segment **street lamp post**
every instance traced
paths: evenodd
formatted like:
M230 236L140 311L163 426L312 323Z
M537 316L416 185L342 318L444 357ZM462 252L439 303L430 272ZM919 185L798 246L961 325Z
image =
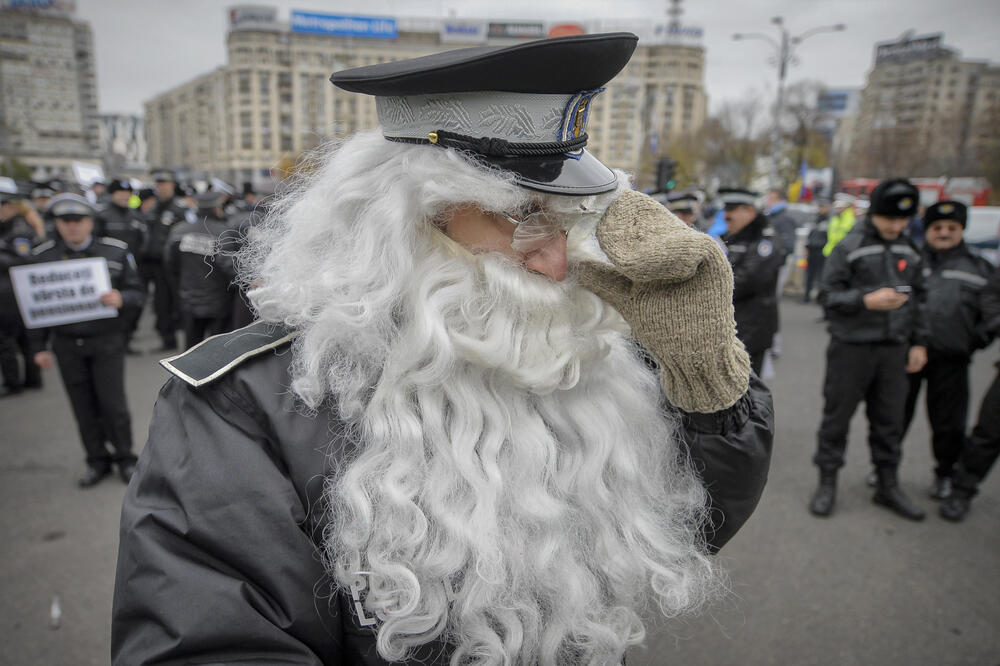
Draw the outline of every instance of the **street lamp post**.
M845 30L846 26L842 24L814 28L792 38L781 16L773 17L771 22L778 27L780 34L780 43L764 33L737 33L732 36L733 40L758 39L768 42L775 50L775 55L778 72L778 84L773 124L771 130L771 156L769 174L769 188L778 187L778 162L781 151L781 117L783 113L785 80L789 64L796 63L794 49L807 38L823 32L836 32Z

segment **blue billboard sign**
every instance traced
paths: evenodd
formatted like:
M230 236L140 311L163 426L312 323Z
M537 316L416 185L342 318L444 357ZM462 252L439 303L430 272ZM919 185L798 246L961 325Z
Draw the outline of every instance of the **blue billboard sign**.
M396 20L392 18L378 17L366 17L326 14L293 10L290 19L290 29L294 32L341 36L389 39L395 39L398 35Z

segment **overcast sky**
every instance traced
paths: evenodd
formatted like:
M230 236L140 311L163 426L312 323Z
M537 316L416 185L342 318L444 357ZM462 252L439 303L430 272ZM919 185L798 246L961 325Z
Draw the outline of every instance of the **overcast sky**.
M1000 65L1000 2L990 0L686 0L683 24L702 27L707 56L706 85L712 111L723 101L739 97L754 89L773 94L778 72L768 63L773 49L762 41L732 41L733 32L761 32L777 37L777 30L769 18L781 15L793 36L817 26L846 23L847 32L814 35L797 49L799 64L789 71L788 84L803 79L817 79L832 87L864 85L876 42L892 40L911 28L919 34L943 32L946 44L960 50L963 58L987 60ZM89 21L94 31L99 87L99 106L102 112L142 113L144 100L225 63L225 37L229 7L241 3L223 0L77 0L77 17ZM461 18L514 18L558 20L609 17L664 20L668 0L505 0L496 3L479 0L257 0L251 4L278 6L279 19L287 20L290 9L375 16L453 16Z

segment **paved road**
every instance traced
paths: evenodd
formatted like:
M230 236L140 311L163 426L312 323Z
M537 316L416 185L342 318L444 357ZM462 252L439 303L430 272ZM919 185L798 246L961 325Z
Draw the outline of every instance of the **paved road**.
M967 521L959 526L945 523L932 512L923 524L909 523L872 504L863 479L868 468L864 419L856 416L837 509L832 517L823 521L810 516L805 508L816 479L810 462L819 415L825 336L815 308L787 300L783 304L784 350L773 385L778 427L770 481L757 513L718 558L730 575L730 593L703 614L681 622L661 623L651 630L647 648L630 653L629 666L675 663L689 666L822 665L1000 665L1000 472L989 478ZM125 486L113 479L85 492L76 488L75 479L82 469L82 454L65 396L54 372L48 372L45 390L0 401L2 464L0 468L0 664L68 666L108 663L109 618L117 544L118 513ZM156 392L164 377L152 354L127 360L127 385L137 443L143 441ZM927 427L921 410L906 444L901 482L928 510L934 506L924 493L932 475ZM974 400L978 400L995 373L991 363L999 357L996 346L978 356L972 371ZM52 598L59 597L63 617L58 629L49 628ZM144 320L137 346L151 348L156 344L148 322Z

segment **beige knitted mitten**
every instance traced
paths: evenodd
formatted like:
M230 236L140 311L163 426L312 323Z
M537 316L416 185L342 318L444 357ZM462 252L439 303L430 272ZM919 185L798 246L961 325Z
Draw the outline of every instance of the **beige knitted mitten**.
M723 251L709 235L693 230L649 196L629 190L611 204L596 227L597 241L614 266L588 260L579 265L580 282L615 307L630 325L634 336L660 363L660 383L670 403L684 411L710 413L732 406L748 388L750 365L749 356L737 338L732 303L733 284L732 271Z

